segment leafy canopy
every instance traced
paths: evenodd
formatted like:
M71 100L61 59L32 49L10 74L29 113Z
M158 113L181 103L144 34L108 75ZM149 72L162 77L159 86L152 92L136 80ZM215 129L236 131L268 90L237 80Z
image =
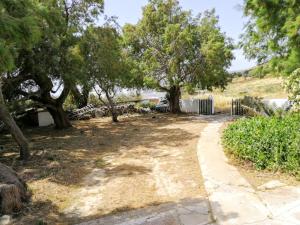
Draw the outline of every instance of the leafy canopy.
M37 22L36 12L38 5L36 1L30 0L1 0L0 3L0 63L0 73L6 72L13 69L15 65L15 59L17 55L21 48L29 48L32 44L38 40L39 36L39 28Z
M117 90L123 87L131 87L134 80L132 76L131 65L124 54L122 44L122 37L115 28L109 25L102 27L94 27L92 26L87 29L80 44L80 50L83 58L86 76L90 80L96 85L96 89L101 93L108 94L111 98L116 94Z
M94 23L99 15L103 10L103 0L40 0L39 23L41 34L40 40L30 49L24 49L18 58L18 62L17 69L14 73L13 77L7 77L7 86L22 89L17 92L30 99L39 101L43 104L50 104L63 103L71 87L75 85L77 81L82 77L82 68L80 64L80 58L77 45L79 40L80 35L86 26ZM62 97L58 99L53 99L58 96ZM61 94L58 91L63 90ZM7 90L13 88L6 88ZM18 79L13 78L18 77ZM16 81L19 83L14 83Z
M210 11L196 17L193 17L190 11L184 11L179 5L178 1L172 0L150 0L148 5L144 6L142 19L135 25L128 24L124 26L124 32L125 42L128 46L127 51L130 56L138 62L144 76L144 82L148 87L160 89L166 91L170 91L171 87L181 87L188 86L192 88L197 86L203 88L210 88L213 86L219 86L224 87L227 79L227 70L233 58L232 52L233 46L230 39L227 38L218 25L218 19L214 11Z
M258 63L263 63L270 62L274 70L282 73L289 74L296 69L300 67L300 5L298 0L245 0L244 11L245 15L249 17L249 21L246 27L246 31L243 37L243 43L242 45L246 53L249 58L258 59Z

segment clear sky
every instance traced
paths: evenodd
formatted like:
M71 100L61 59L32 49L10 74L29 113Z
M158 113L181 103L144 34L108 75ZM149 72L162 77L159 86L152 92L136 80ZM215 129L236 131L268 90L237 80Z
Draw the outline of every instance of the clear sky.
M239 6L243 3L243 0L180 0L181 6L185 9L191 10L195 14L214 8L216 9L216 13L220 19L220 24L222 31L226 33L230 37L234 39L236 44L239 40L239 36L243 31L243 27L246 20L243 16L243 13ZM105 14L109 16L117 16L119 24L123 25L126 23L130 23L134 24L141 18L142 12L142 7L149 1L145 0L105 0ZM255 62L250 62L246 60L243 54L242 50L235 50L234 52L236 59L232 63L230 71L234 71L241 70L253 67L255 64Z

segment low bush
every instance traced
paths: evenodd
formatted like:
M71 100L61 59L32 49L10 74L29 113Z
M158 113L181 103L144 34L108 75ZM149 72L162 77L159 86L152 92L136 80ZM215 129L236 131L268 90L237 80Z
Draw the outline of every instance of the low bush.
M136 108L151 108L149 109L154 110L156 106L156 104L152 102L141 102L143 103L138 103L136 104Z
M295 175L300 178L300 114L295 114L293 115L287 115L283 117L259 117L239 119L239 120L229 125L223 134L223 145L228 152L241 159L251 161L257 169L261 169L280 170Z

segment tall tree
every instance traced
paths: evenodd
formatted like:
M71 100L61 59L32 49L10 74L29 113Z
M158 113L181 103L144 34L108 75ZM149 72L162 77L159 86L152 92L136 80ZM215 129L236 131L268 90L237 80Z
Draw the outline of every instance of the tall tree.
M273 65L273 69L288 74L300 67L300 51L299 47L300 43L300 6L299 1L291 0L266 0L262 1L250 0L244 0L244 15L250 18L246 26L246 32L242 35L243 41L242 45L247 56L253 59L257 59L259 63L264 63L269 62Z
M37 24L35 7L37 2L34 2L30 0L2 0L0 3L0 28L1 26L0 35L0 119L3 121L18 144L20 148L20 159L26 160L30 155L29 148L29 144L22 132L15 122L7 108L5 103L6 103L2 93L2 82L15 67L15 60L18 55L21 48L25 48L30 49L33 43L37 41L39 37L39 28Z
M33 49L24 51L20 55L18 62L18 69L4 81L4 91L9 92L11 86L18 89L15 93L37 102L48 109L54 120L56 128L63 129L71 126L71 125L63 109L63 104L70 91L76 84L77 78L82 75L82 69L78 63L80 60L77 50L76 45L79 39L79 35L87 25L94 23L103 9L103 0L51 0L47 1L41 1L43 8L40 17L40 24L42 28L42 36L41 41L35 45Z
M293 100L298 99L300 94L300 88L297 88L298 91L293 90L289 90L289 87L299 87L300 79L299 75L300 61L300 3L296 0L266 0L262 1L250 0L244 0L244 14L249 17L249 21L246 26L246 31L242 37L242 45L247 56L253 59L257 59L259 63L267 65L273 73L278 73L285 76L287 80L287 86Z
M189 11L184 11L180 6L177 0L150 0L143 10L143 18L135 25L125 25L124 30L124 35L130 54L139 64L143 72L145 84L149 87L164 91L168 93L170 102L170 110L174 113L180 112L179 100L181 95L181 90L184 86L190 89L197 87L210 89L214 86L219 86L224 87L227 82L228 73L226 70L230 65L233 58L231 40L222 33L218 25L218 19L214 11L207 12L194 18Z
M118 122L118 113L116 110L116 106L114 98L122 88L132 87L134 80L132 69L130 62L125 56L122 47L122 38L116 29L110 25L106 25L103 27L89 27L84 36L81 45L81 50L86 66L86 73L94 85L94 89L98 96L100 101L108 107L111 113L113 122Z

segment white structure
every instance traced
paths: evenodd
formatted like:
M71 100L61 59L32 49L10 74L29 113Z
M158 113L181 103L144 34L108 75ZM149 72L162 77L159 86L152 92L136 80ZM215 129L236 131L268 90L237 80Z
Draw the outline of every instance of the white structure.
M187 113L196 113L200 114L201 106L198 104L200 104L200 100L198 99L189 99L187 100L181 100L181 111ZM212 100L212 104L210 105L211 109L211 114L214 114L214 101L212 97L207 98L211 100Z
M199 100L197 99L189 99L187 100L181 100L181 111L187 113L199 113Z
M39 111L38 114L38 119L39 127L42 127L52 125L54 124L54 121L51 115L48 111Z
M274 110L279 109L286 110L291 106L291 102L287 99L265 99L264 98L263 103Z

